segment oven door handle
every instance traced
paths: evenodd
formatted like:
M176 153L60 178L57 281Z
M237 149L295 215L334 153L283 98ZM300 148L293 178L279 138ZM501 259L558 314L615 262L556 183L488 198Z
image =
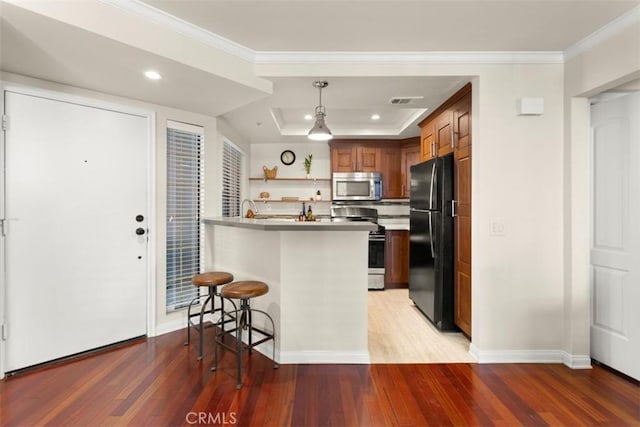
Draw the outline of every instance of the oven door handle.
M383 236L370 236L369 239L369 241L385 241L385 237Z

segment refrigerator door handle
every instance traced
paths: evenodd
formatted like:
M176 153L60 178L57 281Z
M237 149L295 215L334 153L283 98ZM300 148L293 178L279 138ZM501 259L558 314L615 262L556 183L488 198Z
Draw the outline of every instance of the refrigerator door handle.
M435 255L433 239L432 220L432 213L430 210L428 215L429 221L429 228L430 246L432 258L436 259L435 258Z
M451 216L454 217L456 216L455 207L455 200L451 200Z
M433 196L434 184L436 167L436 163L434 162L433 161L431 175L430 188L429 205L429 209L433 209Z

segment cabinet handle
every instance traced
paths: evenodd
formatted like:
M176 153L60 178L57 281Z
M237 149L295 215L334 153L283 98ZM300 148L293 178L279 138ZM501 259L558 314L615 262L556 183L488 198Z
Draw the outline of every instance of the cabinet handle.
M454 133L453 124L452 122L451 129L451 147L452 149L455 148L454 137Z
M451 200L451 216L454 217L456 216L455 209L455 200Z

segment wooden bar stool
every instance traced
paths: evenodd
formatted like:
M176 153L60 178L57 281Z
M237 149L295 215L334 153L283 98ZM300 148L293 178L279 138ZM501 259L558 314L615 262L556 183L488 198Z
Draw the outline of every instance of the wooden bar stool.
M214 271L196 275L192 277L192 282L195 287L208 287L208 294L201 308L199 313L192 313L192 307L202 296L197 296L191 301L188 308L187 327L187 340L184 345L190 345L190 335L191 327L198 331L199 335L199 353L198 360L201 360L203 356L203 320L205 312L213 314L218 311L220 312L222 317L224 302L220 297L220 307L215 309L215 297L220 296L217 290L217 286L223 285L233 281L233 274L222 271ZM193 317L199 317L199 323L195 324L192 320ZM207 305L210 301L211 305L210 310L207 311ZM223 322L222 327L225 327Z
M222 346L236 353L237 359L237 389L242 388L242 380L241 367L243 346L247 346L250 354L253 348L269 340L273 340L273 347L272 358L274 369L280 367L275 361L275 325L273 320L269 314L264 311L250 308L250 299L256 297L266 294L269 290L268 285L263 282L257 281L237 281L225 286L220 293L222 298L227 299L238 299L241 301L240 308L230 312L224 312L218 322L218 329L215 337L214 364L211 370L214 371L217 369L218 357L218 346ZM272 328L272 333L267 332L252 325L252 313L261 313L270 321ZM225 331L221 326L225 323L224 317L227 316L236 320L236 328ZM224 336L236 332L235 342L235 346L229 346L223 342ZM242 340L242 330L247 330L248 345L244 344ZM253 332L256 332L263 337L257 341L253 342Z

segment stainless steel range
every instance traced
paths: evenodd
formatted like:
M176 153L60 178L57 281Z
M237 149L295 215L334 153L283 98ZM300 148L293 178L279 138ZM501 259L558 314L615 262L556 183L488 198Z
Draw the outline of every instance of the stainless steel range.
M385 228L378 224L378 213L376 209L363 207L351 206L332 206L331 211L331 215L332 221L367 221L378 225L377 229L369 232L368 257L368 289L373 290L380 290L384 289L385 262Z

